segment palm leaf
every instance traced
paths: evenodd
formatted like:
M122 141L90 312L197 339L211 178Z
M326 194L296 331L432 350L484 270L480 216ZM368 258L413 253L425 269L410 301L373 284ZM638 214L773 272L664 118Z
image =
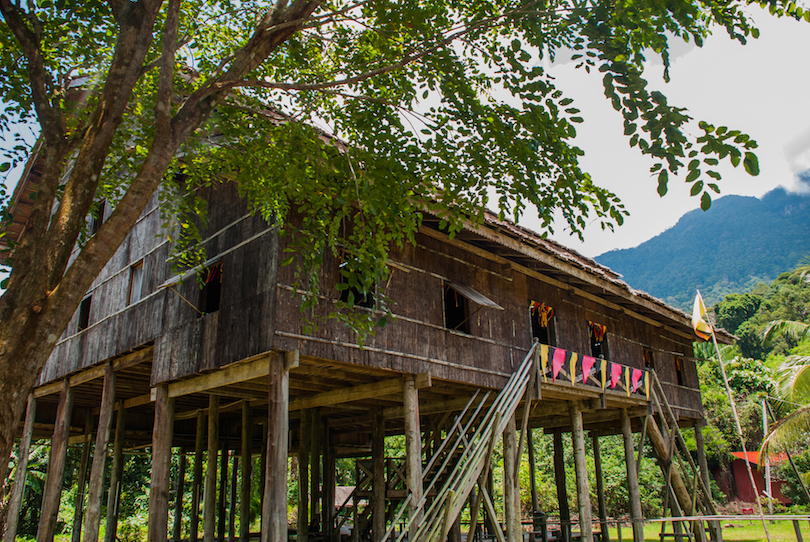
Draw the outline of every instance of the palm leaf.
M769 456L775 452L786 448L791 445L806 439L810 436L810 405L804 405L772 425L769 433L763 441L760 451L760 463L766 455Z
M787 357L780 365L776 372L780 396L790 401L798 403L805 403L810 402L810 356L798 355L793 355Z
M798 341L802 340L810 335L810 324L789 320L775 320L770 323L763 333L763 341L767 346L771 341L780 336L788 336Z

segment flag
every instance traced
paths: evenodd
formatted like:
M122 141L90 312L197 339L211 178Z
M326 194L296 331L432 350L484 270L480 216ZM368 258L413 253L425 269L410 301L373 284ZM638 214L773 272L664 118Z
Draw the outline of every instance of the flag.
M610 385L611 389L615 389L616 385L620 380L622 373L622 366L616 363L610 363Z
M566 351L562 349L555 349L552 359L552 371L553 381L556 382L556 378L560 370L563 366L565 362L566 355Z
M643 373L642 369L635 369L635 367L632 371L632 392L634 393L638 390Z
M540 345L541 353L541 371L543 376L544 382L547 382L547 374L549 351L549 345Z
M576 379L576 368L578 355L575 353L571 353L570 361L569 366L569 374L571 383L575 385Z
M713 333L713 329L707 321L707 316L706 309L699 291L697 291L692 314L692 326L697 336L707 341Z
M590 375L592 369L596 362L596 358L589 356L583 356L582 363L582 369L583 383L585 383Z

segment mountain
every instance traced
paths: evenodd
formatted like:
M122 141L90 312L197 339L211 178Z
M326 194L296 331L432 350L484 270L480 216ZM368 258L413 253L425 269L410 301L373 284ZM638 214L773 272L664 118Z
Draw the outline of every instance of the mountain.
M707 305L713 305L730 293L750 291L759 282L771 283L780 273L793 269L803 256L810 254L810 196L790 193L780 187L760 198L731 195L717 199L708 211L695 210L683 215L675 226L634 248L610 251L594 258L622 275L630 285L662 299L674 306L690 311L696 288L700 290Z

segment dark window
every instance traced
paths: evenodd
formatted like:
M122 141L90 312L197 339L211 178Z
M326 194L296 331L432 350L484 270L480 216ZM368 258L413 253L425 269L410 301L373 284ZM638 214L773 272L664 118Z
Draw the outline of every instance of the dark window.
M368 308L374 308L375 302L375 289L374 285L369 291L365 292L356 287L348 286L349 278L343 274L346 264L342 263L340 266L340 284L347 285L345 288L340 288L340 301L348 304L352 306Z
M130 267L130 283L128 304L136 303L141 299L144 275L144 271L143 260Z
M653 354L652 350L645 348L643 351L644 368L649 369L655 369L654 365Z
M203 286L200 292L200 300L199 307L202 314L210 314L218 311L220 307L220 302L222 282L222 263L217 263L203 271Z
M447 283L443 283L444 292L445 326L448 329L457 331L468 334L470 333L470 327L469 306L467 298L461 294Z
M675 366L677 382L678 386L686 386L686 377L685 373L684 360L681 358L675 358Z
M593 357L605 359L609 359L608 339L608 335L606 326L593 322L588 322L589 327L591 354Z
M556 346L556 333L554 315L554 309L544 303L538 303L533 300L530 304L530 313L532 328L532 337L538 339L539 343L554 346Z
M105 218L106 198L95 204L94 208L91 214L91 219L90 232L92 236L97 233L104 221Z
M92 296L86 296L81 303L79 308L78 331L86 330L89 325L90 319L90 314L91 302Z

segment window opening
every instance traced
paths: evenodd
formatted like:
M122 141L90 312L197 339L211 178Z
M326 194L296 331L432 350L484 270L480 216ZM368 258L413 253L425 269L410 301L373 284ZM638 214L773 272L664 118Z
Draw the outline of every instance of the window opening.
M340 284L346 284L346 287L340 289L340 301L356 307L361 307L370 309L375 307L376 286L373 285L368 291L364 292L358 288L348 285L349 279L344 273L344 271L348 273L345 261L339 267Z
M684 360L681 358L675 358L675 366L677 382L678 386L686 386L686 377L685 373Z
M128 300L128 305L138 302L142 297L142 291L144 275L144 269L143 260L142 260L130 267L130 284Z
M598 323L589 321L588 323L589 329L591 351L591 355L596 358L609 359L608 341L607 332L607 327Z
M95 204L93 211L91 215L91 222L90 231L91 235L95 235L98 231L103 223L105 218L106 198L105 198Z
M469 304L468 299L447 283L445 282L443 287L444 291L445 325L447 329L453 330L468 334L470 333L470 324Z
M544 303L539 303L535 301L530 301L530 313L532 329L532 337L537 339L542 344L556 346L556 335L554 315L554 309Z
M83 331L89 327L90 317L90 313L92 294L83 299L80 305L79 310L78 326L77 329L79 331Z
M207 269L203 273L203 286L200 292L200 315L213 313L218 311L220 307L220 303L222 280L222 263L218 262Z
M647 369L654 369L654 365L653 354L652 350L644 348L643 353L643 357L644 367Z

